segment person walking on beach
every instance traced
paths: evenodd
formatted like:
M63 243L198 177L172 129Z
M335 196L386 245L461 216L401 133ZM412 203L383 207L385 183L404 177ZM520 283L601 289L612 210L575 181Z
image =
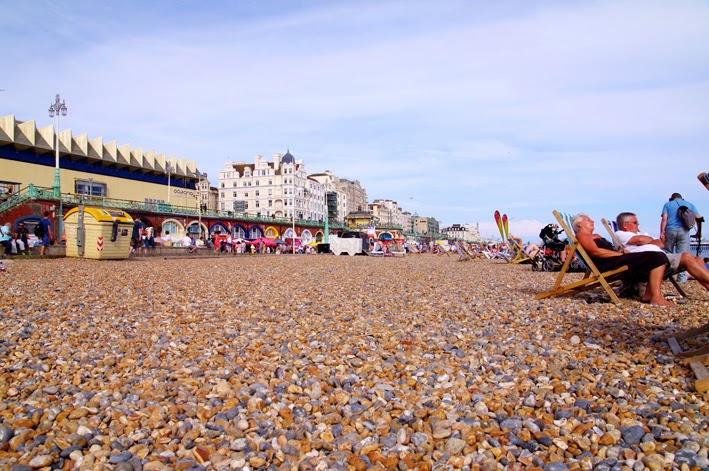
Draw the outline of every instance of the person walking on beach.
M134 224L131 237L131 253L139 253L140 249L142 246L142 239L143 229L145 228L145 224L141 221L139 217L134 218Z
M54 240L54 231L53 224L49 218L50 212L45 210L44 216L39 223L42 227L42 237L40 251L40 256L44 256L47 247L53 244Z
M665 203L662 210L660 230L660 240L663 242L665 251L669 253L682 253L689 252L690 240L690 229L686 228L678 213L680 207L684 206L688 208L695 214L697 218L701 218L696 208L692 203L685 201L679 193L673 193L667 203ZM677 275L676 281L684 284L687 280L687 272L682 272Z

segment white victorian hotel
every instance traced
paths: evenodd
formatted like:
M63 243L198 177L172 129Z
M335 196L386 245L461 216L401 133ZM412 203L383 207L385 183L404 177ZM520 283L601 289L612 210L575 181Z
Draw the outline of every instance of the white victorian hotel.
M255 156L254 163L236 162L238 163L227 162L219 175L219 209L261 217L292 218L316 221L324 220L327 208L326 199L326 185L308 176L303 161L297 161L289 151L283 155L276 153L272 163L259 155Z

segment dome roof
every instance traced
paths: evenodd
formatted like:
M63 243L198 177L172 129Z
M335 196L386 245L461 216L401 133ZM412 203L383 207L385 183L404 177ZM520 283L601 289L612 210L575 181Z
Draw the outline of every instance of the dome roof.
M293 155L288 151L283 155L282 160L282 164L295 164L295 159Z

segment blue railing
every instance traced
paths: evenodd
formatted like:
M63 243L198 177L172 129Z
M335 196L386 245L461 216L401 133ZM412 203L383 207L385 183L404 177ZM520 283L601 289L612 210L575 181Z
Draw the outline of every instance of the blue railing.
M709 257L709 242L703 242L698 244L694 243L690 244L690 253L695 256L697 255L703 258ZM697 253L697 248L699 248L699 253Z

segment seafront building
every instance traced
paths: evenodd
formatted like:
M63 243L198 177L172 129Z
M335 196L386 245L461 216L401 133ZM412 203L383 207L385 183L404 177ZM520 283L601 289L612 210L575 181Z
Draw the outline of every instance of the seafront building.
M324 221L326 204L323 185L308 176L303 160L297 161L288 150L285 154L275 154L272 162L259 155L255 156L253 164L240 161L235 163L227 162L218 177L219 210L253 215L257 217L290 218L313 221Z
M389 199L375 199L372 203L368 205L369 210L373 215L377 224L383 224L387 226L393 226L404 227L402 223L402 211L397 202Z
M317 173L309 175L310 178L322 184L325 192L327 209L330 219L340 222L345 222L347 216L351 211L351 207L349 203L349 195L347 191L343 191L341 187L341 180L328 170L322 173Z
M421 236L433 238L438 238L440 235L440 226L439 221L432 217L413 217L413 231L416 235Z
M129 145L120 145L115 141L106 142L100 137L89 139L86 133L75 136L70 129L58 133L60 164L60 194L72 196L101 197L125 200L136 200L147 203L175 205L196 208L198 204L198 184L203 181L204 202L208 205L214 200L209 197L209 183L197 167L195 162L149 151L145 152L140 147L131 149ZM39 187L51 188L54 184L56 158L55 149L57 135L52 125L37 128L34 121L18 121L14 115L0 117L0 178L4 187L12 188L15 193L30 184Z
M441 229L441 233L450 239L461 240L469 242L481 242L481 238L479 229L479 225L474 226L467 224L454 224L445 228Z

